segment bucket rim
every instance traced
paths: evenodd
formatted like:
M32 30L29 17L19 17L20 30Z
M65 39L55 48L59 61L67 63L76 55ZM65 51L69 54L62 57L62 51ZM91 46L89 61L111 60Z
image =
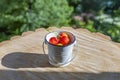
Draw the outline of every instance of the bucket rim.
M76 43L76 37L73 35L74 34L68 31L62 30L56 30L58 31L53 31L46 34L45 37L45 42L46 42L51 45L57 47L65 47L70 45L74 43L75 41ZM70 43L66 45L60 46L49 43L46 38L48 34L53 33L54 32L58 32L56 33L61 32L66 32L71 34L74 38L74 40Z

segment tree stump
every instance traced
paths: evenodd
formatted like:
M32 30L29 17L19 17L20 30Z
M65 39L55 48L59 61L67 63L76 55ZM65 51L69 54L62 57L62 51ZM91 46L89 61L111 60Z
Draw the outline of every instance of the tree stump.
M61 28L51 27L47 29L47 30L43 28L40 28L33 32L33 31L24 32L21 36L15 36L10 39L11 40L5 41L0 43L0 56L1 60L0 69L0 80L120 80L120 44L115 42L111 41L110 37L104 35L100 33L92 33L85 29L80 29L82 28L76 29L74 29L70 27L63 27ZM78 51L76 58L71 62L71 64L65 67L55 67L51 66L48 62L48 57L43 53L42 44L44 40L45 35L49 32L51 31L55 31L58 30L63 30L71 32L75 35L77 39Z

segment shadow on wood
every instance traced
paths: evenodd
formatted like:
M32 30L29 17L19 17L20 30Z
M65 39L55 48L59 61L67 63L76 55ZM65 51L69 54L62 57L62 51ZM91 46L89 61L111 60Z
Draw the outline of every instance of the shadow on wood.
M102 72L97 74L95 73L79 72L44 72L36 71L38 72L32 71L23 71L7 70L0 70L0 80L120 80L120 73L118 72Z
M48 59L48 58L45 54L31 53L16 52L12 53L10 53L6 55L2 58L2 65L9 68L28 68L43 67L53 67L49 64Z

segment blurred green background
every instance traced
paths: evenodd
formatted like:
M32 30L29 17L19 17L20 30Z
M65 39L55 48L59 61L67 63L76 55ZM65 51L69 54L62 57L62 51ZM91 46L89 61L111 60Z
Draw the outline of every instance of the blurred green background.
M30 30L34 30L41 27L47 28L51 26L61 27L62 26L70 26L76 28L85 28L91 31L92 32L100 32L111 37L113 41L120 42L120 0L1 0L0 3L0 41L6 40L15 35L19 35L23 32Z

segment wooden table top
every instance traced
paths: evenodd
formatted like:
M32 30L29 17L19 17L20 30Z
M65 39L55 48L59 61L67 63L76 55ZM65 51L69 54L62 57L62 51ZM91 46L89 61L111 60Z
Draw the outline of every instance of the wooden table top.
M100 33L92 33L85 29L75 29L68 27L57 28L55 27L51 27L47 29L41 28L36 30L35 32L31 31L25 32L20 36L15 36L10 39L12 40L5 41L0 43L0 57L1 61L0 68L0 80L120 80L120 44L118 43L113 42L109 37L104 35ZM50 31L54 31L57 30L64 30L72 32L76 36L77 40L78 47L79 47L77 56L76 57L71 63L71 64L65 67L55 67L51 66L48 62L48 58L47 56L43 54L42 43L44 40L45 35Z

